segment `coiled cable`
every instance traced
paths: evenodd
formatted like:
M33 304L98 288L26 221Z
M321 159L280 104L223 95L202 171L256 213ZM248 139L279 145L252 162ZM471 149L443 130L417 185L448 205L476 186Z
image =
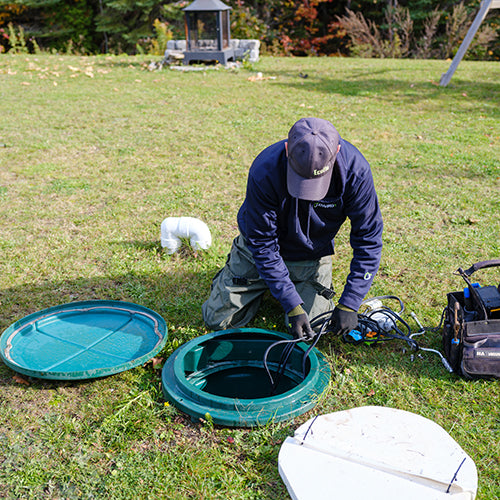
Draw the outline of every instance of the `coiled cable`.
M425 330L414 313L410 313L420 327L419 331L413 333L409 324L400 316L404 311L404 304L399 297L391 295L384 295L363 301L361 309L365 305L365 310L358 314L358 328L342 335L342 340L347 343L372 345L390 340L400 340L406 342L411 350L417 351L421 350L438 354L443 364L448 371L452 371L450 365L439 351L421 347L413 337L424 334ZM303 339L284 339L271 344L265 351L263 363L271 384L271 395L275 394L281 379L286 370L286 366L297 342L307 342ZM329 310L315 317L310 321L311 328L317 332L310 340L311 344L304 353L302 360L302 378L306 376L306 363L310 353L317 344L322 335L331 331L333 310ZM271 350L280 345L284 345L275 373L274 378L268 365L268 357ZM381 303L385 299L396 300L399 304L399 313ZM438 327L430 331L436 331L443 324L444 310Z

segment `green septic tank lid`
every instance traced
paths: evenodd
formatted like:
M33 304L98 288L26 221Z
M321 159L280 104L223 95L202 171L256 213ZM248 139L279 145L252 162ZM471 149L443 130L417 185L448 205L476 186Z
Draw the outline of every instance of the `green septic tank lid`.
M49 308L29 315L10 326L0 337L0 354L6 365L16 371L29 376L46 379L67 380L87 379L106 376L130 369L146 362L162 349L167 339L167 330L165 320L155 312L145 307L132 303L117 301L94 300L90 301L74 302Z
M215 424L227 426L248 427L263 425L270 421L278 422L289 419L304 413L315 406L330 380L331 372L329 365L321 353L315 347L308 353L310 346L304 342L295 343L277 388L272 395L270 379L264 365L264 356L269 347L277 341L290 340L290 336L282 333L258 329L234 329L210 333L194 339L179 347L167 360L162 371L162 383L165 399L195 419L210 417ZM267 367L275 378L283 350L278 347L268 352Z

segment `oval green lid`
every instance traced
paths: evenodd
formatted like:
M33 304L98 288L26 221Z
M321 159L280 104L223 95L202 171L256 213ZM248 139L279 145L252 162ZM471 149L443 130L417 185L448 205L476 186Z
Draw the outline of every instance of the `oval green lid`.
M16 371L29 376L46 379L73 380L101 377L127 370L145 363L162 349L167 339L167 328L164 319L157 313L145 307L128 302L97 300L91 301L74 302L49 308L29 315L13 324L0 337L0 355L7 366Z

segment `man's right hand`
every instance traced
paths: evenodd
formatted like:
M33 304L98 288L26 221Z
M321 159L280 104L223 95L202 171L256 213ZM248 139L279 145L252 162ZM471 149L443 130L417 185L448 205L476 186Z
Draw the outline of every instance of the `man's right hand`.
M299 339L306 340L310 340L314 337L314 332L311 327L307 313L303 310L301 304L288 313L289 325L289 332L294 338Z

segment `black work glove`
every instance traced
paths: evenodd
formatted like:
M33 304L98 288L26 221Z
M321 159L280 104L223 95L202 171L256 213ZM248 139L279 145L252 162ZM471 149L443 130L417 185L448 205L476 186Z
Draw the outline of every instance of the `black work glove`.
M338 304L334 309L332 316L330 327L331 331L334 335L342 335L348 333L352 330L357 328L358 324L358 316L357 312L342 305L343 304Z
M303 310L301 304L288 313L289 327L289 331L292 336L297 339L310 340L314 336L314 332L311 327L307 313Z

